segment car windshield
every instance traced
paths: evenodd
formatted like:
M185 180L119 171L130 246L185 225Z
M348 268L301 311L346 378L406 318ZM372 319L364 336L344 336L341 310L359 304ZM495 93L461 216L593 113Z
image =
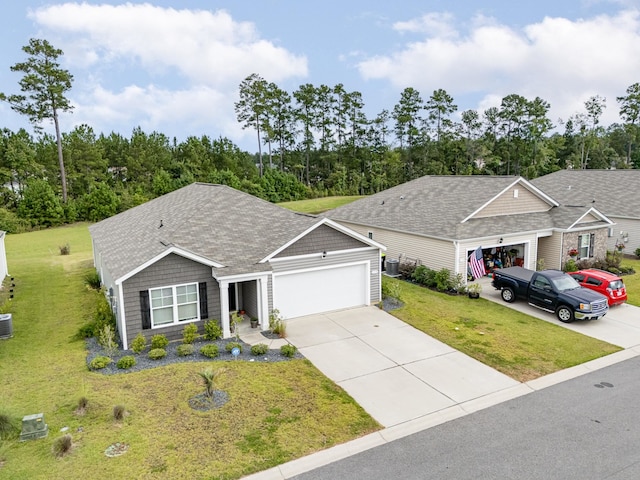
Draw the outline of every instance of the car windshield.
M551 280L554 286L557 291L565 291L574 289L580 287L579 283L572 277L568 275L563 275L563 276L555 278Z

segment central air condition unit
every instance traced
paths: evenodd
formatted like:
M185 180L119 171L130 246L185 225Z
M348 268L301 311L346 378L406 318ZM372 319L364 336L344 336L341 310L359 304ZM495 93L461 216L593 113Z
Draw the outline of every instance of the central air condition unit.
M9 338L13 336L12 314L0 314L0 339L5 339Z
M22 420L22 431L20 435L20 441L24 441L34 439L43 438L48 435L48 425L44 422L44 417L42 413L41 413L24 416Z

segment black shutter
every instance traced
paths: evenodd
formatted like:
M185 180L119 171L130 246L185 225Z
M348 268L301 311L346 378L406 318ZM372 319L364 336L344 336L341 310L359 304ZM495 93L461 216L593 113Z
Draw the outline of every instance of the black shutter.
M589 257L594 257L595 238L595 234L591 232L590 236L589 255Z
M199 285L199 292L200 314L200 319L205 319L209 317L208 310L207 290L207 286L206 282L200 282Z
M147 290L139 291L140 295L141 318L142 320L142 329L151 329L151 319L149 299L149 293Z

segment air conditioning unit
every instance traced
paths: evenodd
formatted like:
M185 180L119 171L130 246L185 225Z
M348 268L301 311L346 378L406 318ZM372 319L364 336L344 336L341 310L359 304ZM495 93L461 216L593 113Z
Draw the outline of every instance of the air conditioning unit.
M9 338L13 336L12 314L0 314L0 339L5 339Z
M24 441L34 439L43 438L48 435L48 425L44 422L44 417L42 413L27 415L22 418L22 431L20 435L20 441Z

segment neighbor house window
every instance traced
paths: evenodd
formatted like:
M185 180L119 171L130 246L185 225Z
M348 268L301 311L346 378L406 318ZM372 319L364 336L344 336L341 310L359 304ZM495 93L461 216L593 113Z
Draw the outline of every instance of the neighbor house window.
M594 240L595 234L584 234L579 236L579 258L583 259L593 257Z
M158 327L187 322L199 319L199 314L198 283L183 285L157 288L150 290L151 310L151 319L152 327Z

